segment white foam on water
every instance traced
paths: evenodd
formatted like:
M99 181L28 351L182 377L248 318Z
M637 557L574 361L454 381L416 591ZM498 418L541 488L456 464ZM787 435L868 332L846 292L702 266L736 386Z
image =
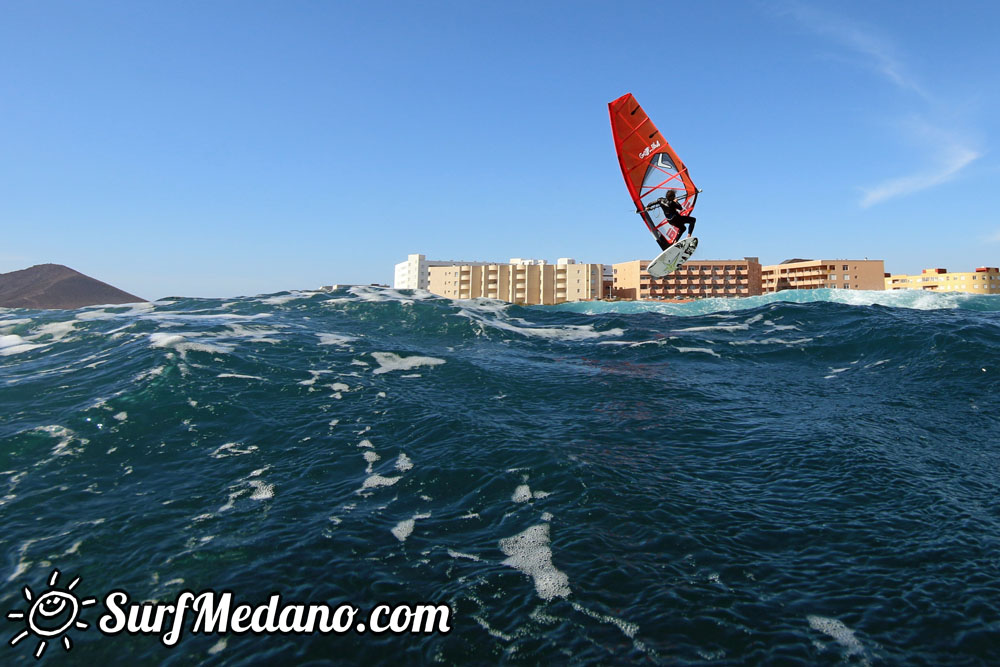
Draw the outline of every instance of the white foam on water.
M274 495L274 485L265 483L263 480L249 480L248 483L254 490L253 494L249 497L253 500L264 500L272 498Z
M350 387L346 384L337 382L329 385L327 385L330 389L336 392L346 392L350 391Z
M530 501L532 496L530 488L527 484L517 486L512 496L511 500L516 503L522 503Z
M498 313L496 318L484 317L467 309L463 309L456 314L466 317L479 324L529 337L538 337L556 340L573 341L589 340L606 336L619 336L624 334L624 330L619 328L610 329L605 331L597 331L593 325L566 325L562 327L536 327L528 325L523 319L515 318L508 320L501 317L502 313ZM512 322L521 322L525 326L518 326Z
M283 333L274 328L252 327L248 327L237 324L226 324L231 333L224 337L234 337L248 340L254 342L277 344L282 341L274 336L279 336Z
M351 361L351 365L358 366L366 367L370 366L370 364L366 362L356 359L355 359Z
M541 515L540 519L547 522L552 520L553 516L550 512L545 512Z
M222 445L215 450L209 455L213 458L226 458L234 456L238 456L252 453L259 450L256 445L247 445L237 442L230 442Z
M150 312L154 309L154 304L146 302L140 302L142 303L130 304L130 310L123 312L108 312L108 309L122 307L121 305L109 304L98 306L93 306L82 312L78 312L74 317L78 320L88 321L93 320L107 320L119 318L128 318Z
M447 552L450 557L457 559L467 559L472 560L477 562L481 562L481 558L475 555L459 552L448 548Z
M77 323L76 321L68 321L64 322L55 322L46 324L34 330L31 338L36 339L48 335L52 337L52 342L58 341L65 337L73 331Z
M329 370L321 370L319 371L311 370L307 372L309 372L311 376L310 379L301 381L298 384L305 386L310 386L314 385L321 375L333 372Z
M507 642L511 642L518 637L515 635L505 633L490 626L486 620L477 615L473 615L473 618L489 635Z
M385 288L370 286L354 286L348 289L348 292L363 301L378 302L388 302L395 301L404 304L410 304L414 301L435 298L435 295L425 290L416 289L412 290L412 294L408 296L392 288Z
M402 378L418 378L422 377L422 375L418 373L413 373L415 374L406 374L399 376Z
M219 653L224 650L227 646L228 642L228 637L223 637L220 639L207 650L208 655L215 655Z
M846 649L845 656L865 655L864 647L855 635L853 631L842 622L837 619L815 615L810 615L806 617L810 627L832 638ZM864 664L868 664L868 660L863 660Z
M396 371L409 370L416 367L427 366L434 366L444 364L445 360L437 358L422 356L416 356L402 357L394 353L382 352L374 352L370 354L380 366L372 372L376 375Z
M365 439L360 442L359 442L357 446L360 447L368 448L372 448L374 447L372 443L367 439Z
M150 347L155 348L168 348L176 350L180 353L183 359L188 351L199 351L203 352L225 354L230 352L234 349L232 345L227 345L198 342L189 341L185 336L178 334L154 333L149 335Z
M551 492L543 491L534 491L531 496L536 499L539 499L547 497L551 495Z
M122 411L112 416L116 420L122 422L126 421L128 419L128 415L126 411Z
M74 454L79 452L85 445L89 443L89 439L77 439L75 432L63 426L57 425L48 425L33 429L33 431L43 432L59 440L52 450L52 455L59 456ZM69 446L76 439L79 443L81 447L72 451Z
M382 458L376 452L372 451L365 451L363 455L368 465L366 468L366 473L371 474L373 473L373 464Z
M721 358L721 356L713 350L706 348L685 347L675 346L675 348L678 352L685 353L692 353L690 352L708 354L717 358Z
M204 309L186 312L174 311L162 311L140 316L139 319L159 322L166 326L179 326L199 322L209 322L216 323L220 321L248 321L271 317L270 313L261 313L250 315L243 315L231 313L215 313Z
M763 315L759 313L751 317L745 322L747 325L756 323L757 322L763 319ZM766 321L765 324L767 323Z
M552 552L550 546L550 525L546 523L533 526L514 536L500 540L499 545L502 552L509 557L501 563L532 577L537 595L546 601L557 597L567 597L571 592L567 575L556 568L552 562Z
M413 463L405 453L400 453L395 464L396 469L402 472L407 471L413 468Z
M226 503L217 510L218 513L224 512L232 509L235 505L235 500L246 493L246 489L239 489L228 494L228 498Z
M133 382L139 382L151 377L155 377L161 375L166 370L166 366L158 366L151 369L138 373L133 380Z
M35 543L39 541L39 539L29 539L24 542L19 549L19 560L14 571L7 579L8 583L14 581L27 571L32 563L32 562L26 559L26 555L31 546Z
M675 333L685 332L683 333L710 331L741 331L749 329L749 325L745 323L740 324L724 325L719 325L692 327L672 330Z
M401 542L404 542L412 533L414 529L416 520L428 518L432 515L428 514L418 514L407 520L401 521L391 530L391 532L395 538Z
M21 336L13 334L0 336L0 356L8 356L36 349L44 346L44 344L27 343Z
M311 298L320 292L308 292L294 291L288 294L273 296L259 300L260 303L271 305L280 305L296 299L307 298Z
M263 380L264 378L257 376L241 374L227 373L223 373L216 376L219 378L249 379L252 380Z
M610 615L602 614L584 607L576 602L571 602L572 606L578 611L587 615L596 620L613 625L619 629L623 634L629 638L634 638L640 628L637 624L627 622L622 619Z
M480 297L473 299L458 299L453 301L465 308L486 313L501 314L508 310L512 304L501 300Z
M800 345L808 343L813 341L813 338L788 339L774 338L769 338L769 339L738 341L729 341L730 345L740 346L745 345L764 345L773 344L789 346Z
M319 333L321 334L316 334L320 341L319 345L326 345L347 346L351 343L358 340L358 338L351 336L341 334L325 333Z
M390 477L385 477L379 474L369 475L364 482L361 490L381 487L392 486L402 479L402 476Z
M22 318L20 319L16 319L0 320L0 331L6 329L25 324L31 323L35 320L28 318Z

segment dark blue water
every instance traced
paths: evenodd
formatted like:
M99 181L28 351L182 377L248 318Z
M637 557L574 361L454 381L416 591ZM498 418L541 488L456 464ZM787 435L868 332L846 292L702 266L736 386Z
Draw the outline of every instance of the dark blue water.
M25 618L0 619L0 662L30 664L41 640L47 663L283 664L331 663L722 664L998 664L1000 656L1000 297L819 290L678 305L596 303L526 308L485 301L454 302L406 291L356 289L225 300L174 299L150 305L59 311L0 310L0 610L29 612L58 568L57 590L79 576L73 595L99 600L77 614L90 627L6 644L29 627ZM260 606L276 591L290 601L355 605L442 603L452 608L450 633L321 635L187 634L171 649L155 634L106 636L96 628L110 590L123 588L134 601L173 602L181 591L230 590L240 602Z

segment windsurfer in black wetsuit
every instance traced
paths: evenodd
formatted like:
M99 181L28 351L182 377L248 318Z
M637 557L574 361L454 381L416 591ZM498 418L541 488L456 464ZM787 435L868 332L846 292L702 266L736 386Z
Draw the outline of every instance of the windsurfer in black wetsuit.
M678 229L678 239L687 228L688 238L692 236L696 218L680 214L683 208L676 198L676 191L669 189L665 196L652 202L645 207L646 212L660 208L669 224ZM662 235L658 235L656 241L664 251L672 245Z

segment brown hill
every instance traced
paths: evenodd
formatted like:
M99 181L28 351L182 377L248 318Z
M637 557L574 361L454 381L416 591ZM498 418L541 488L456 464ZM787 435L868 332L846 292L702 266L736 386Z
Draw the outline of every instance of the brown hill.
M41 264L22 270L0 274L0 307L52 309L71 309L94 305L144 302L145 300L78 272L65 266L54 264Z

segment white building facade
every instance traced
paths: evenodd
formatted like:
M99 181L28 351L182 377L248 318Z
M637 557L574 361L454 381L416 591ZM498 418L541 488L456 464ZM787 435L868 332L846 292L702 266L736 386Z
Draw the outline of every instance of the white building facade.
M427 290L429 285L429 267L452 266L483 266L489 262L475 262L451 260L427 260L424 254L409 254L407 260L395 265L393 288L398 289L420 289Z

